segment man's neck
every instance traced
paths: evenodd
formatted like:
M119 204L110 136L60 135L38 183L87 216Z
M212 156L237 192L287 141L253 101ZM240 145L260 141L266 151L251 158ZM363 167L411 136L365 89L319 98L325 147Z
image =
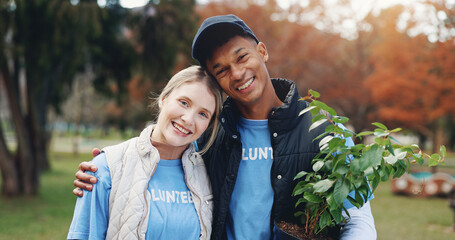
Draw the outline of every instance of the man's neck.
M244 105L236 103L237 106L243 118L257 120L268 119L268 115L274 106L275 107L279 107L283 104L282 103L278 96L274 93L271 98L264 99L263 101L259 101L250 105Z

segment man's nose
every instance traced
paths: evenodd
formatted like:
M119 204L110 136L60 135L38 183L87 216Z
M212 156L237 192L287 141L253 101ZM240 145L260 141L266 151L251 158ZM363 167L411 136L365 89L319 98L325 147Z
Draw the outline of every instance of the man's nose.
M234 80L242 80L244 76L245 68L244 68L241 66L234 64L231 67L231 79Z

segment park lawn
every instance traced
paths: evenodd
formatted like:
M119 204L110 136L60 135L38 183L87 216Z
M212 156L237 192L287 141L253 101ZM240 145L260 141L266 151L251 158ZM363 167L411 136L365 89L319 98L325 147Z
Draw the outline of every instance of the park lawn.
M33 198L29 197L23 197L15 199L10 199L0 198L0 239L27 239L31 240L36 239L65 239L71 222L76 198L72 193L74 176L78 165L81 161L92 159L91 154L81 154L77 157L67 153L51 153L51 162L52 170L47 172L42 173L39 195Z
M455 239L455 232L452 227L454 219L454 215L448 204L448 200L445 198L432 197L434 198L423 198L394 195L391 191L391 186L390 181L379 185L374 194L375 198L371 201L371 205L379 240L428 240Z
M80 161L91 159L90 154L81 155L75 157L67 153L51 153L51 160L52 170L42 174L40 191L39 196L32 198L26 198L10 199L0 198L0 239L40 239L66 239L67 232L71 221L76 197L72 194L74 174ZM432 198L428 199L399 196L393 195L390 190L390 182L380 184L375 193L375 199L371 203L379 240L388 240L411 239L415 240L448 239L455 239L455 233L450 229L453 222L453 214L448 205L447 199L439 198Z

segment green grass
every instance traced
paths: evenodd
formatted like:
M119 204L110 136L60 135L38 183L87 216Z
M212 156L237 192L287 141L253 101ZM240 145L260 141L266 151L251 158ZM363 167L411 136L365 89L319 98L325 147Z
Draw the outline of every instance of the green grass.
M80 161L92 159L89 153L75 158L72 154L60 153L53 153L51 157L52 171L46 172L42 174L39 196L32 198L26 198L10 199L0 198L0 239L28 239L32 240L51 239L66 239L67 232L72 218L76 197L72 194L74 174ZM454 216L448 205L447 199L439 198L413 198L393 195L390 190L390 182L380 184L375 193L375 199L371 203L379 240L398 240L403 239L424 240L455 239L455 233L451 228Z
M0 198L0 239L31 239L65 239L71 222L76 197L72 194L74 175L77 169L78 164L83 160L89 160L92 158L90 154L80 155L76 159L72 154L56 153L52 153L52 171L46 172L42 174L40 191L38 197L25 197L10 199Z
M424 240L455 239L455 231L452 230L454 216L446 198L420 198L394 195L391 191L391 186L390 182L386 182L379 185L375 192L375 197L371 202L372 210L378 235L378 239L383 240L410 240Z

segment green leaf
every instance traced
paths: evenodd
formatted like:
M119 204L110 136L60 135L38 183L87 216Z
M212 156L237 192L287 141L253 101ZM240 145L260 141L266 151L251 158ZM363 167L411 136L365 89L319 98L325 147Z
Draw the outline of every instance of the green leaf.
M335 168L335 172L341 175L342 175L346 174L349 170L350 169L346 166L344 165L340 165L336 167Z
M325 132L333 133L334 132L336 127L334 126L336 125L330 124L326 126L328 127L325 128Z
M387 136L390 134L382 129L375 129L374 131L374 135L377 137L382 137Z
M387 167L384 167L380 169L381 181L385 182L386 181L389 179L390 174L389 173L389 169L388 171Z
M386 162L386 163L394 165L398 160L400 160L406 157L407 153L408 152L404 152L400 150L402 149L396 149L388 156L384 157L384 159Z
M331 224L332 220L331 221L330 213L326 211L324 211L321 215L319 221L319 225L320 229L325 229L323 228L327 227Z
M398 132L402 130L402 128L395 128L395 129L388 131L391 133L393 133Z
M336 203L333 199L332 197L328 197L327 200L327 202L329 206L329 211L332 216L334 220L337 224L341 222L343 218L342 215L342 208L338 205Z
M302 171L298 173L294 178L294 180L298 179L306 175L307 173L308 175L308 172Z
M421 154L413 154L412 156L415 161L420 165L423 165L425 160L424 159Z
M446 147L443 145L441 145L440 148L440 153L443 159L444 158L445 158L447 154L446 153Z
M345 142L345 140L340 138L333 138L329 143L329 148L335 150L339 150L341 148L346 147Z
M401 165L397 165L395 173L393 174L393 178L398 178L402 176L406 171L406 167L404 167Z
M322 115L320 112L320 108L318 107L311 109L310 112L313 116ZM311 106L313 106L312 104Z
M342 204L343 202L346 198L350 191L349 186L350 188L350 184L348 180L346 179L339 179L335 184L334 191L334 195L333 195L335 202L339 203L337 204Z
M295 187L294 188L293 192L293 196L296 196L295 192L298 191L300 190L298 189L303 189L305 184L307 184L303 181L299 181Z
M309 202L314 203L319 203L323 201L322 198L309 192L305 192L304 194L304 198Z
M319 98L320 97L320 93L311 89L309 89L309 91L310 95L314 97L315 98Z
M324 119L322 119L318 121L317 121L310 126L309 131L311 131L316 128L320 126L324 123L328 121L325 117Z
M371 180L372 178L372 192L374 192L380 182L380 175L378 171L376 170L374 170L374 175L373 173L370 177Z
M364 202L364 199L368 199L363 197L362 196L360 192L361 191L356 191L355 194L355 199L357 203L358 203L356 207L358 207L358 208L362 206Z
M322 138L327 135L331 133L328 132L324 132L318 136L317 137L312 140L315 141Z
M293 192L293 196L297 196L303 193L303 191L304 193L306 189L302 187L303 188L295 188Z
M429 159L429 167L437 166L439 163L440 155L438 154L432 154L430 158Z
M378 122L375 122L371 124L374 125L384 130L387 130L387 127L384 125Z
M370 131L363 131L365 132L361 132L356 135L356 137L359 137L366 136L374 134L374 132Z
M337 115L336 111L332 108L328 106L324 103L320 101L314 100L311 104L318 107L323 110L326 111L333 116L336 116Z
M334 137L330 135L329 135L325 137L319 142L319 147L321 150L321 152L324 148L328 147L328 145L329 141L333 139Z
M312 118L312 123L314 123L318 121L323 119L327 119L328 118L324 115L320 114L317 115Z
M397 143L401 145L401 143L396 139L392 136L389 136L390 140L391 139L396 143Z
M302 110L299 114L299 116L300 116L306 113L307 112L312 110L313 109L318 108L315 106L310 106Z
M365 147L365 145L363 144L356 144L356 145L350 148L352 154L353 153L357 153L364 149Z
M368 167L373 166L378 166L381 162L383 149L381 148L377 145L371 145L373 146L369 149L363 152L361 157L360 158L356 158L351 161L351 170L354 172L364 172Z
M391 144L388 144L387 143L386 148L394 157L395 155L393 148Z
M353 205L356 207L360 207L360 204L356 201L357 200L351 197L352 196L347 196L348 201Z
M341 116L334 116L332 119L333 122L338 123L344 124L349 121L349 118Z
M322 161L317 161L312 167L314 172L318 172L324 165L324 162Z
M330 189L334 182L334 181L329 179L325 179L320 181L319 181L313 186L314 190L314 192L321 192L319 193L325 192L329 189Z
M303 198L299 198L295 205L296 208L299 204L304 203L307 201Z

